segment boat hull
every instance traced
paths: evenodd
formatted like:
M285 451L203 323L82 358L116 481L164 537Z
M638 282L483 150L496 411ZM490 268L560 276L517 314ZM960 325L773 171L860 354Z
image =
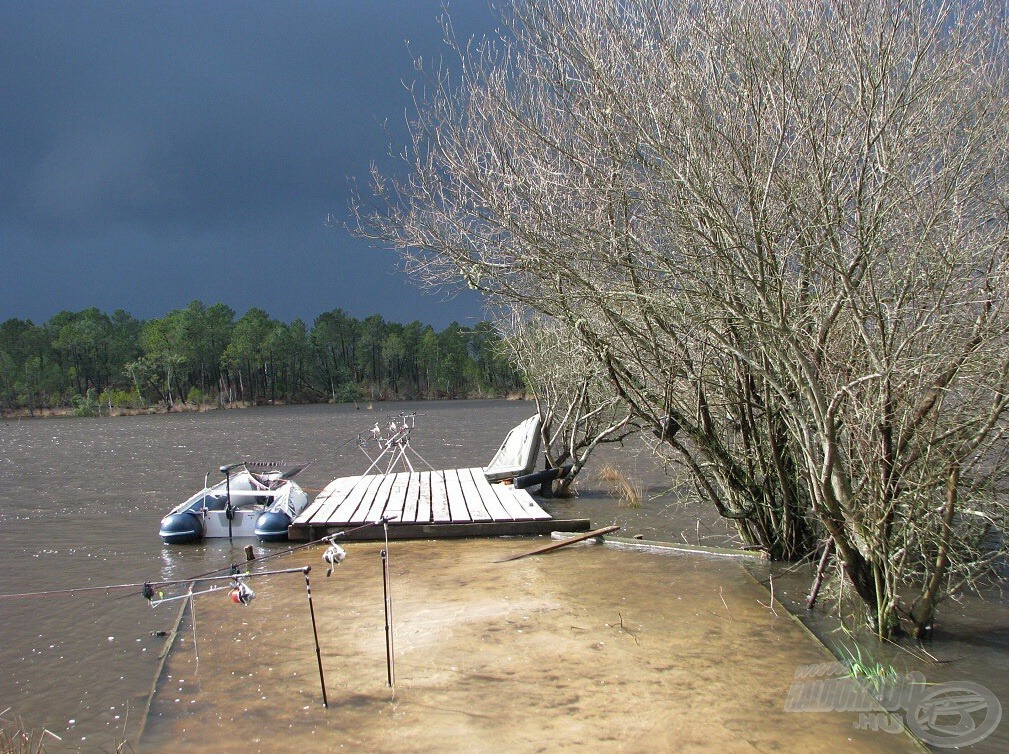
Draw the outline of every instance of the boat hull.
M258 517L255 528L255 533L256 537L265 542L284 541L288 540L288 528L292 520L290 516L285 513L278 511L265 511Z
M159 535L165 544L186 544L214 538L246 538L255 537L264 542L286 541L288 528L291 518L287 514L273 511L243 511L239 510L234 512L230 528L226 513L214 511L202 513L181 513L171 514L162 519Z
M205 511L205 538L250 538L255 536L255 527L257 518L261 514L262 509L247 510L239 509L233 510L229 528L229 521L226 511Z
M162 519L159 534L165 544L183 544L214 538L256 538L268 542L287 540L289 523L309 504L307 494L295 483L287 479L265 478L243 471L212 487L206 487L178 506Z
M159 531L159 535L165 544L184 544L202 540L204 536L204 529L202 517L193 513L184 512L171 514L162 519Z

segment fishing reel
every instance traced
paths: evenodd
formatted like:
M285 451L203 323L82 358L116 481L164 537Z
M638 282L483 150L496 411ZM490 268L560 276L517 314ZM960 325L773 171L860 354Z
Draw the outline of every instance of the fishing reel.
M323 555L323 559L328 565L326 576L330 577L336 566L343 562L346 556L345 550L334 542L331 541L329 546Z
M255 597L255 592L240 579L236 578L233 583L233 587L228 595L235 604L240 604L248 606Z

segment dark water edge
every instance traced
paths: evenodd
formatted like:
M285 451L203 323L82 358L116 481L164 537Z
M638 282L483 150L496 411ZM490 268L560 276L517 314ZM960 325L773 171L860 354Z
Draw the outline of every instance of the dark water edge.
M202 485L204 472L245 457L315 461L299 480L312 495L334 477L360 472L365 458L352 442L356 434L398 411L421 412L413 446L434 466L480 465L488 461L508 429L535 411L533 404L520 401L376 403L372 410L326 405L266 407L198 413L176 413L114 418L63 418L0 422L0 594L126 583L187 576L243 559L244 541L172 548L161 546L156 525L167 508ZM163 640L155 634L170 627L166 612L150 610L136 588L0 601L0 711L10 706L29 728L47 728L64 739L46 750L112 751L134 732L152 684ZM646 448L631 442L625 448L603 447L578 483L578 498L549 501L544 506L557 517L587 517L596 526L619 523L622 535L721 547L732 542L732 529L705 510L685 503L680 489ZM900 669L920 669L929 681L968 680L983 684L1009 705L1009 609L998 594L943 606L936 636L925 648L943 662L916 664L903 650L876 648L878 655ZM800 605L812 577L808 569L755 569L766 584L774 573L775 597L789 605L829 646L839 635L826 610L807 615ZM595 471L609 460L642 487L641 507L622 507L609 494ZM1006 723L985 741L961 751L998 752L1009 750ZM276 545L256 547L262 554L284 548Z
M839 601L842 597L828 588L823 591L814 610L807 609L805 604L815 573L815 564L791 564L760 563L747 565L747 570L771 593L792 614L842 663L864 658L866 664L878 663L893 670L901 678L914 671L923 674L928 687L965 681L981 685L995 695L1002 707L1002 721L992 733L976 744L954 749L972 754L1001 754L1009 750L1009 601L997 590L946 601L940 608L932 638L919 643L907 637L897 642L881 642L856 622L839 620ZM929 746L931 751L939 753L952 750L943 746Z

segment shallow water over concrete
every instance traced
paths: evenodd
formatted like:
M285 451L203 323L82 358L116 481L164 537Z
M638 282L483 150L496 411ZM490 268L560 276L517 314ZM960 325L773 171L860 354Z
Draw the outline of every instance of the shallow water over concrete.
M390 554L394 626L395 690L387 687L381 543L348 543L346 560L326 579L319 547L283 558L283 567L309 565L329 703L324 709L303 577L299 573L251 580L258 597L247 607L234 604L218 593L197 598L195 643L191 624L184 623L158 691L141 748L142 752L229 751L298 752L310 751L445 752L710 751L917 752L907 736L854 729L851 713L786 713L785 700L797 668L831 659L790 616L769 609L767 595L737 563L690 556L617 551L603 546L573 547L506 563L493 562L543 543L526 538L443 542L392 542Z
M774 627L750 620L726 595L738 579L747 580L737 564L694 564L690 558L624 559L599 551L591 560L563 551L493 567L486 561L543 543L526 540L445 543L407 558L406 543L393 543L399 682L393 703L385 687L380 567L376 550L356 544L340 572L327 580L319 552L277 562L310 563L321 621L331 621L321 636L333 707L322 711L302 576L273 577L248 609L231 605L221 593L197 598L197 634L201 660L199 678L183 664L177 693L158 692L158 716L144 741L155 749L163 726L191 726L186 717L205 707L236 723L214 741L225 750L274 750L276 725L260 725L259 717L320 732L333 747L356 745L359 735L378 725L371 747L423 750L402 735L421 719L427 730L409 733L425 743L444 726L438 749L459 731L482 730L521 751L596 743L600 751L674 748L698 743L689 732L708 713L676 696L684 688L697 697L709 683L720 694L761 694L763 685L734 672L738 654L766 654L763 663L801 641L809 653L817 650L804 639L772 641L784 624L752 604L768 597L759 589L744 600ZM376 404L373 412L346 406L281 407L161 416L0 422L0 594L184 577L243 560L244 540L165 548L157 537L157 523L166 510L201 486L204 472L240 458L290 458L316 461L298 480L314 492L337 476L361 472L365 458L349 439L394 412L421 411L413 446L432 464L439 467L485 464L509 428L535 411L529 402L480 401L413 404ZM0 708L37 731L47 727L64 740L49 739L48 751L110 751L137 732L165 639L151 634L171 628L179 602L151 610L135 588L0 601ZM579 483L579 498L545 504L556 517L589 517L596 527L620 522L623 534L720 546L730 539L729 527L702 508L682 506L653 458L632 448L603 448ZM946 607L933 652L942 647L950 675L987 685L1009 704L1005 668L1009 619L1002 603L971 606L961 618ZM813 716L782 712L797 660L786 653L778 685L757 707L740 704L726 731L756 726L766 739L778 725L815 725ZM644 487L642 507L619 507L594 475L606 458ZM663 698L658 710L628 712L614 679L640 667L663 678L639 692L644 700ZM271 611L290 616L270 663L231 663L234 649L247 643L252 654L277 640ZM513 697L525 705L499 723L466 714L473 705ZM684 624L699 638L697 648L663 644L656 657L637 655ZM675 674L677 653L705 657L711 666L686 680ZM642 606L674 601L667 620L649 622ZM405 591L411 573L428 562L439 567L420 584ZM276 684L288 684L276 707L244 706L273 693ZM971 752L1004 751L1001 729ZM516 689L503 684L526 668L511 668L507 657L534 670ZM573 651L586 648L596 661L565 670ZM524 617L540 626L555 613L565 621L547 631L521 625ZM885 733L866 737L862 751L891 745ZM478 666L479 658L500 646L519 648ZM195 705L185 687L192 680L208 690ZM192 630L186 628L173 661L183 662ZM427 638L459 635L466 651ZM677 610L695 591L707 606ZM852 728L852 716L835 714L826 722ZM189 741L210 734L193 718ZM491 576L504 580L493 588L469 586ZM209 678L208 665L219 652L220 677ZM523 598L510 586L516 577L532 591ZM288 609L269 597L272 591L292 597ZM543 728L541 709L553 709L557 720ZM284 549L285 545L255 546L259 556ZM501 592L526 610L493 602ZM809 589L807 573L795 581L795 591ZM188 704L187 716L175 719L177 705ZM295 713L286 712L291 695L298 700ZM231 643L231 629L239 630L243 642ZM599 683L578 687L582 675ZM799 750L782 737L781 750ZM533 732L510 733L531 722ZM348 664L362 652L362 668ZM361 566L360 578L346 575Z

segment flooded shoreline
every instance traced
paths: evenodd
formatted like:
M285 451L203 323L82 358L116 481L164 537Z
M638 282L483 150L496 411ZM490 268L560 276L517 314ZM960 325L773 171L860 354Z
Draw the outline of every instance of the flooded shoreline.
M0 557L5 594L186 577L244 559L244 542L216 541L197 546L163 547L157 537L157 523L168 508L202 485L204 471L241 458L290 458L315 462L299 479L311 495L337 476L360 472L363 458L350 439L390 411L419 410L424 416L413 444L436 468L487 463L508 429L535 411L531 404L506 400L383 405L374 412L339 406L298 406L116 418L112 420L63 418L3 423L0 431ZM158 655L175 614L149 608L136 589L0 602L4 641L0 645L0 710L9 706L30 730L48 729L64 738L46 751L110 751L135 732L158 666ZM622 536L722 547L732 542L732 529L703 510L685 505L654 458L629 448L601 448L592 466L610 461L643 486L644 500L640 507L621 507L587 469L576 499L547 501L545 506L555 517L589 517L594 527L620 523ZM945 607L931 651L944 662L924 671L929 679L961 678L987 686L1009 704L1009 618L1005 600ZM793 570L790 578L775 570L775 597L797 605L808 588L808 574ZM579 589L592 593L625 572L638 571L635 559L604 573L587 571ZM441 563L448 575L456 571L452 556L474 545L456 541L416 559ZM635 578L622 582L630 603L648 603L653 597L652 582ZM344 691L383 720L391 710L364 705L369 695L387 704L381 677L372 691ZM543 570L535 583L544 595L556 592L569 576L565 571ZM456 573L442 590L467 599L477 594L464 573ZM1004 725L990 739L965 751L996 752L1006 748ZM725 631L711 637L712 648L722 647L719 663L733 665L738 644L720 644ZM621 618L634 631L629 612L609 616L613 602L600 604L612 631L627 639L617 628ZM319 589L333 589L338 577L327 580L317 552L312 579ZM201 600L197 599L197 635L212 641ZM305 704L312 708L319 701L315 675L304 687ZM716 599L722 576L714 571L700 581ZM267 589L246 611L247 618L269 604ZM296 601L290 620L303 625L305 606ZM833 629L828 618L815 629L829 642ZM674 612L667 629L653 623L651 632L672 631L680 619ZM510 627L512 618L498 607L491 617ZM473 672L492 687L499 682L486 669ZM284 550L284 545L255 546L258 555ZM299 644L296 662L314 661ZM690 557L657 556L667 565ZM559 551L560 564L581 560ZM208 603L208 619L214 610L233 607ZM767 564L753 571L766 581ZM337 609L322 604L323 613L333 617ZM805 618L814 624L828 609ZM619 750L620 742L609 742L602 749ZM606 719L601 712L584 730ZM692 689L713 675L701 675Z
M395 623L395 687L387 685L379 543L347 543L348 557L329 580L313 569L313 591L330 707L323 708L303 584L273 576L247 608L201 597L197 606L197 636L182 630L160 686L140 751L145 752L354 750L380 752L423 751L765 751L769 750L919 752L908 736L853 729L850 715L787 712L783 705L797 668L831 658L786 615L778 615L761 604L762 590L734 563L690 556L619 551L604 547L572 548L508 563L493 561L528 548L532 540L491 540L394 542L390 547ZM283 559L286 566L313 565L320 553L307 550Z

